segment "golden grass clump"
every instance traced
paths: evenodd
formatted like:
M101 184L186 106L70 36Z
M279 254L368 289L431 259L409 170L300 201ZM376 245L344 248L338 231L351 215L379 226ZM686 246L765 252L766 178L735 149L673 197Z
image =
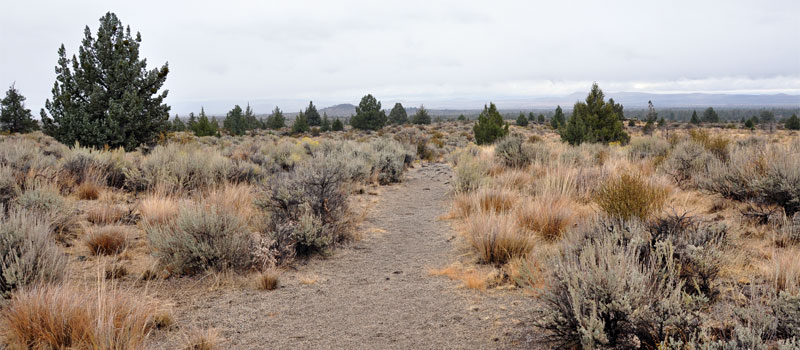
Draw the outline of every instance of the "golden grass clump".
M183 334L183 340L182 345L178 348L185 350L213 350L218 349L223 340L219 333L216 329L210 328L212 329L193 329Z
M113 224L120 221L128 214L128 210L123 206L110 203L97 202L86 210L87 221L93 224L104 225Z
M623 173L621 176L609 179L601 185L594 197L595 201L605 213L610 216L625 219L629 219L635 217L643 220L647 220L652 216L659 213L665 204L669 193L665 187L655 184L638 174Z
M75 193L78 198L82 200L96 200L100 197L101 189L96 183L89 181L85 181L75 189Z
M519 194L511 190L494 188L484 188L475 192L473 196L477 203L477 207L484 212L506 212L513 208L518 201Z
M117 290L107 290L103 284L94 292L71 286L44 285L17 293L0 315L0 340L13 349L141 349L150 331L154 328L153 317L157 309L156 304L150 299Z
M258 275L258 288L264 290L276 290L279 286L279 277L280 277L278 272L274 270L266 270Z
M150 225L164 224L174 219L178 215L179 209L177 200L170 196L158 194L153 194L146 197L139 202L138 211L141 216L144 223Z
M476 213L467 219L465 226L466 238L470 245L478 252L481 262L500 265L513 258L527 255L533 247L534 241L532 236L522 230L518 229L511 215L491 213Z
M536 232L541 237L549 241L554 241L560 238L565 231L577 220L577 216L575 212L572 208L572 204L568 199L556 197L538 197L530 201L526 201L521 205L516 208L514 214L517 224L524 229Z
M123 251L128 246L128 230L125 226L117 225L110 225L92 229L86 236L84 241L91 254L96 255L116 255Z

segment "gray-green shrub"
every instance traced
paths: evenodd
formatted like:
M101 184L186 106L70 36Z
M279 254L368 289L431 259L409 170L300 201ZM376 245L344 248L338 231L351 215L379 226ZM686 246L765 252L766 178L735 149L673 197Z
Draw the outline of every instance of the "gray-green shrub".
M682 187L688 186L695 177L702 174L709 163L715 160L715 157L700 144L693 141L685 141L677 144L668 154L665 160L661 165L661 170L672 178L676 184Z
M59 280L63 277L67 259L50 236L50 224L47 219L35 213L17 208L11 208L7 215L0 215L0 297L8 298L15 289L38 282L54 282Z
M631 158L636 159L643 159L659 157L663 157L667 155L670 145L668 141L658 137L652 136L647 136L645 137L637 137L632 139L628 148L628 153Z
M56 188L46 185L37 185L32 188L22 193L15 201L16 205L35 214L40 215L48 220L51 224L51 228L58 238L62 240L76 229L78 225L75 206L73 202L61 196Z

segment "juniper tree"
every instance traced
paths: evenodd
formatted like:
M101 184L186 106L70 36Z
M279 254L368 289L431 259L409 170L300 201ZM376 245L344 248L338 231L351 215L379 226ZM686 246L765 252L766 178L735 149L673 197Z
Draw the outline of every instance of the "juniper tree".
M412 118L412 123L415 124L419 125L426 124L431 124L431 118L428 112L425 108L423 104L417 110L413 117Z
M244 114L244 118L247 129L250 130L258 129L262 128L261 122L257 119L253 110L248 103L245 110Z
M456 119L459 121L466 121L467 119L465 115L463 114L459 114L458 118Z
M786 120L785 124L785 128L789 130L800 130L800 118L798 118L796 114L792 114L792 116Z
M192 111L191 113L190 111L189 118L186 124L186 128L190 131L195 132L196 127L197 123L197 119Z
M174 120L173 118L173 120L171 128L172 131L180 132L186 130L186 126L184 123L176 113Z
M626 119L624 115L624 107L620 104L615 103L614 99L610 98L608 102L613 108L619 120L624 120Z
M266 127L270 129L279 129L285 127L285 118L280 108L276 106L275 108L267 119L266 123Z
M536 119L536 117L534 113L533 112L529 112L527 118L529 122L534 122Z
M235 105L233 109L227 113L223 123L224 128L230 133L235 136L244 135L248 129L248 125L242 110L239 105Z
M212 120L210 121L204 111L204 108L201 107L201 111L198 117L198 120L194 126L193 130L196 136L212 136L218 134L218 124L215 118L212 117Z
M545 116L544 115L540 113L538 116L538 124L544 124L546 120Z
M147 70L146 60L139 57L141 34L132 37L130 27L125 27L115 14L110 12L101 17L95 37L87 25L84 30L84 37L77 56L68 59L63 43L58 51L59 58L55 70L57 77L52 90L52 99L45 102L47 113L42 108L41 117L44 131L63 143L71 145L78 141L83 146L98 147L109 146L113 148L120 146L130 150L142 144L152 143L158 134L166 130L168 125L170 107L164 103L168 90L160 91L169 71L167 63L159 68Z
M340 131L344 130L344 124L341 120L341 119L336 118L332 123L331 128L332 131Z
M38 124L32 117L31 110L25 107L25 102L26 98L15 88L15 84L12 84L7 92L5 97L0 102L0 129L13 133L26 133L38 129Z
M300 111L293 122L291 132L294 134L305 133L309 131L310 127L308 122L307 117L304 112Z
M321 123L320 130L323 132L327 132L331 130L331 123L327 115L324 111L323 116Z
M505 123L502 116L497 109L494 103L490 102L489 106L485 106L483 111L480 114L476 123L473 127L474 134L476 143L480 145L492 143L508 134L509 124Z
M652 101L648 101L648 111L644 119L648 122L654 122L656 121L658 117L658 113L657 113L653 104Z
M719 122L719 118L717 113L716 112L713 108L714 107L708 107L704 112L702 121L708 123L717 123Z
M520 112L520 113L516 120L516 125L522 127L527 127L529 123L529 122L524 113Z
M304 113L309 126L320 126L322 121L317 109L313 104L313 101L310 101L309 104Z
M690 121L691 124L697 125L701 124L701 121L698 116L696 110L693 110L693 112Z
M584 102L579 102L575 103L572 114L565 125L560 131L562 140L567 142L572 145L578 145L584 142L595 143L600 143L619 142L624 144L628 142L630 137L623 129L622 121L617 117L617 111L622 107L613 104L605 102L603 93L596 83L594 83L590 92L587 96Z
M364 130L379 130L385 125L387 118L386 114L381 108L381 103L374 97L370 93L362 98L359 104L356 108L356 115L350 118L350 123L354 128Z
M390 112L388 117L389 123L394 124L408 124L408 119L407 112L401 103L396 103Z
M557 130L564 126L566 123L565 117L562 109L559 104L555 110L554 116L551 119L551 126L552 128Z

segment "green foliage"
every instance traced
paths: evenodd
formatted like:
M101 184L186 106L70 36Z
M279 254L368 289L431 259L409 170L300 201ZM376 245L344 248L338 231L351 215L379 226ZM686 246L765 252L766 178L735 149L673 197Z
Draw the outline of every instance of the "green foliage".
M326 113L324 113L323 116L320 126L320 130L323 132L327 132L331 130L331 123Z
M546 146L533 144L526 142L522 136L508 136L497 142L495 149L495 155L506 167L524 168L535 161L544 162L549 159L549 151Z
M400 124L404 124L408 123L408 119L407 112L401 103L396 103L390 112L388 119L389 119L389 123L398 125Z
M196 136L213 136L218 134L219 125L213 117L213 122L209 120L204 111L204 108L201 107L201 111L198 120L192 127L191 118L190 121L191 130L195 133ZM191 117L195 117L192 113Z
M477 144L490 144L501 138L505 137L508 133L509 125L505 123L502 116L497 109L494 103L490 103L488 107L486 105L480 114L476 123L473 127L474 136Z
M614 98L610 98L608 103L613 107L614 111L617 115L618 119L623 120L625 120L624 113L624 107L620 104L615 103L613 99Z
M558 130L564 126L566 125L566 121L565 116L562 109L559 104L556 109L554 115L551 119L551 127L556 130Z
M0 130L15 133L26 133L34 130L38 130L39 126L32 116L30 109L25 108L25 103L26 98L20 94L13 84L6 93L6 97L0 100Z
M68 260L50 236L50 222L41 216L25 210L11 209L7 214L0 208L3 213L0 217L0 298L8 298L14 290L29 285L39 282L52 282L60 280L63 276Z
M247 122L240 106L236 104L233 109L227 113L223 123L224 128L232 135L237 136L243 135L247 132L248 128Z
M659 119L657 125L660 128L662 128L666 126L667 125L667 121L663 117Z
M755 127L755 123L752 118L751 119L747 119L744 123L744 127L753 130Z
M516 120L516 125L522 127L527 127L529 123L529 121L525 116L521 111L517 119Z
M619 177L606 180L600 187L595 195L595 201L602 210L611 217L627 220L633 218L637 218L643 220L647 220L652 216L658 214L666 202L667 196L666 188L650 183L643 176L624 173Z
M304 114L306 118L307 122L309 126L320 126L322 122L320 115L318 112L317 108L313 105L313 101L309 101L309 105L306 109Z
M412 123L418 125L431 124L431 118L428 112L425 108L424 105L421 105L413 116L412 119Z
M703 115L702 122L709 123L718 123L719 121L719 117L717 113L713 108L714 107L709 107L704 111Z
M285 118L280 108L276 106L272 113L268 117L266 123L266 127L273 130L280 129L286 126L285 122Z
M262 123L256 118L255 114L252 109L248 102L248 104L245 110L244 117L246 128L250 130L258 129L263 127Z
M792 114L792 116L786 120L785 124L785 128L789 130L800 130L800 118L798 118L796 114Z
M658 117L658 113L657 113L653 104L652 101L648 101L648 111L646 115L645 116L645 120L648 122L654 122L656 121Z
M180 132L182 131L186 131L186 125L180 118L176 113L174 120L173 118L173 120L171 128L172 131Z
M384 126L387 120L385 113L381 108L381 103L374 97L370 93L362 98L359 104L356 108L356 115L351 118L350 123L354 128L362 130L379 130Z
M466 116L462 115L464 114L459 114L458 118L456 119L459 121L465 121L467 120Z
M545 124L546 120L545 116L543 114L539 114L538 119L538 124L543 124L541 125Z
M775 118L774 113L769 110L765 110L761 112L759 116L759 120L764 123L770 123L774 122Z
M332 122L331 129L333 131L340 131L344 130L344 123L340 120L342 119L337 118Z
M694 125L700 125L701 123L701 121L696 112L697 111L693 111L691 116L690 123Z
M107 145L112 148L123 147L130 151L140 145L153 143L158 134L167 130L170 107L163 103L168 91L159 92L166 80L169 70L167 65L147 71L146 60L139 57L140 35L132 36L129 27L125 27L115 14L109 12L100 19L100 25L94 38L87 25L78 56L68 60L64 45L60 46L58 64L56 68L57 79L52 90L53 99L45 102L49 115L42 109L41 116L44 131L63 143L71 145L77 142L85 146L100 148Z
M19 208L23 209L31 213L42 217L50 222L52 231L54 232L59 240L64 240L66 236L73 233L78 227L78 219L75 214L76 210L73 202L63 197L59 194L58 190L49 186L40 185L26 191L19 196L15 202Z
M536 121L536 117L534 113L533 112L529 112L527 118L529 122L534 122ZM522 115L522 112L521 113Z
M254 260L250 250L252 239L245 223L233 212L227 209L212 205L193 204L181 208L175 222L144 226L147 237L153 249L153 254L165 270L172 275L193 275L211 270L244 269L251 267Z
M605 102L603 93L596 83L594 83L591 91L584 102L578 102L574 105L573 112L566 124L560 131L562 140L567 142L572 145L577 145L584 142L595 143L601 143L618 142L625 144L629 141L630 137L623 129L622 122L617 115L617 110L622 108Z
M306 114L301 111L296 117L292 125L291 132L294 134L298 134L305 133L309 132L310 128L308 120Z

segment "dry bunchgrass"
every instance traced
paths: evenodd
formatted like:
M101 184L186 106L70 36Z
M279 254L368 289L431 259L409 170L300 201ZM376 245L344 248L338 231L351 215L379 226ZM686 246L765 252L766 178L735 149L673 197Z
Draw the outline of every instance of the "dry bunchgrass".
M767 260L763 263L763 271L765 276L773 285L776 291L784 291L794 295L800 292L800 263L798 263L797 256L800 255L800 250L793 248L788 249L779 249L773 253L771 259Z
M96 202L95 204L89 207L86 211L86 217L88 222L99 225L105 225L117 223L123 219L128 214L128 210L121 205L110 203Z
M600 187L595 195L595 201L605 213L610 216L624 219L637 218L642 220L646 220L659 213L665 204L668 197L668 192L665 187L654 183L648 179L638 174L623 173L618 177L609 179L604 183Z
M474 268L465 268L457 264L452 264L452 265L439 269L429 269L428 274L435 276L445 276L452 280L461 281L463 286L467 288L482 291L486 290L489 285L492 281L494 276L493 272L481 272Z
M14 296L8 306L0 315L0 339L12 349L142 349L147 336L154 327L154 318L157 308L156 303L149 299L112 288L108 289L102 283L95 292L68 285L46 285L24 290Z
M129 233L127 227L119 225L110 225L101 227L94 228L88 233L84 239L84 241L91 254L96 255L115 255L121 253L127 246Z
M268 290L268 291L277 289L279 286L280 275L278 271L274 270L266 270L259 274L257 278L258 288L262 290Z
M467 241L479 255L481 262L500 265L513 258L526 256L534 246L534 240L532 236L515 225L514 219L510 215L491 213L475 213L467 219L465 225L465 234Z
M500 213L509 211L518 202L519 194L511 190L499 188L484 188L477 191L473 194L473 200L475 200L478 208L483 212L493 212Z
M216 329L211 328L207 329L201 329L193 328L186 332L182 336L182 344L177 348L185 350L217 350L224 340Z
M568 199L555 197L537 197L530 201L526 201L515 209L514 216L518 225L524 229L536 232L539 236L548 241L553 241L559 239L566 230L576 222L577 218L577 214L572 208L573 204Z
M100 196L101 192L101 188L96 183L89 181L85 181L75 189L75 194L79 199L84 200L97 200Z
M251 222L254 218L255 213L254 202L254 190L252 186L247 184L224 184L202 197L202 202L208 205L227 209L229 213L234 213L238 218L244 222Z
M137 209L142 218L143 222L148 225L153 225L164 224L173 220L177 215L179 211L178 201L171 196L157 193L153 193L140 201Z

